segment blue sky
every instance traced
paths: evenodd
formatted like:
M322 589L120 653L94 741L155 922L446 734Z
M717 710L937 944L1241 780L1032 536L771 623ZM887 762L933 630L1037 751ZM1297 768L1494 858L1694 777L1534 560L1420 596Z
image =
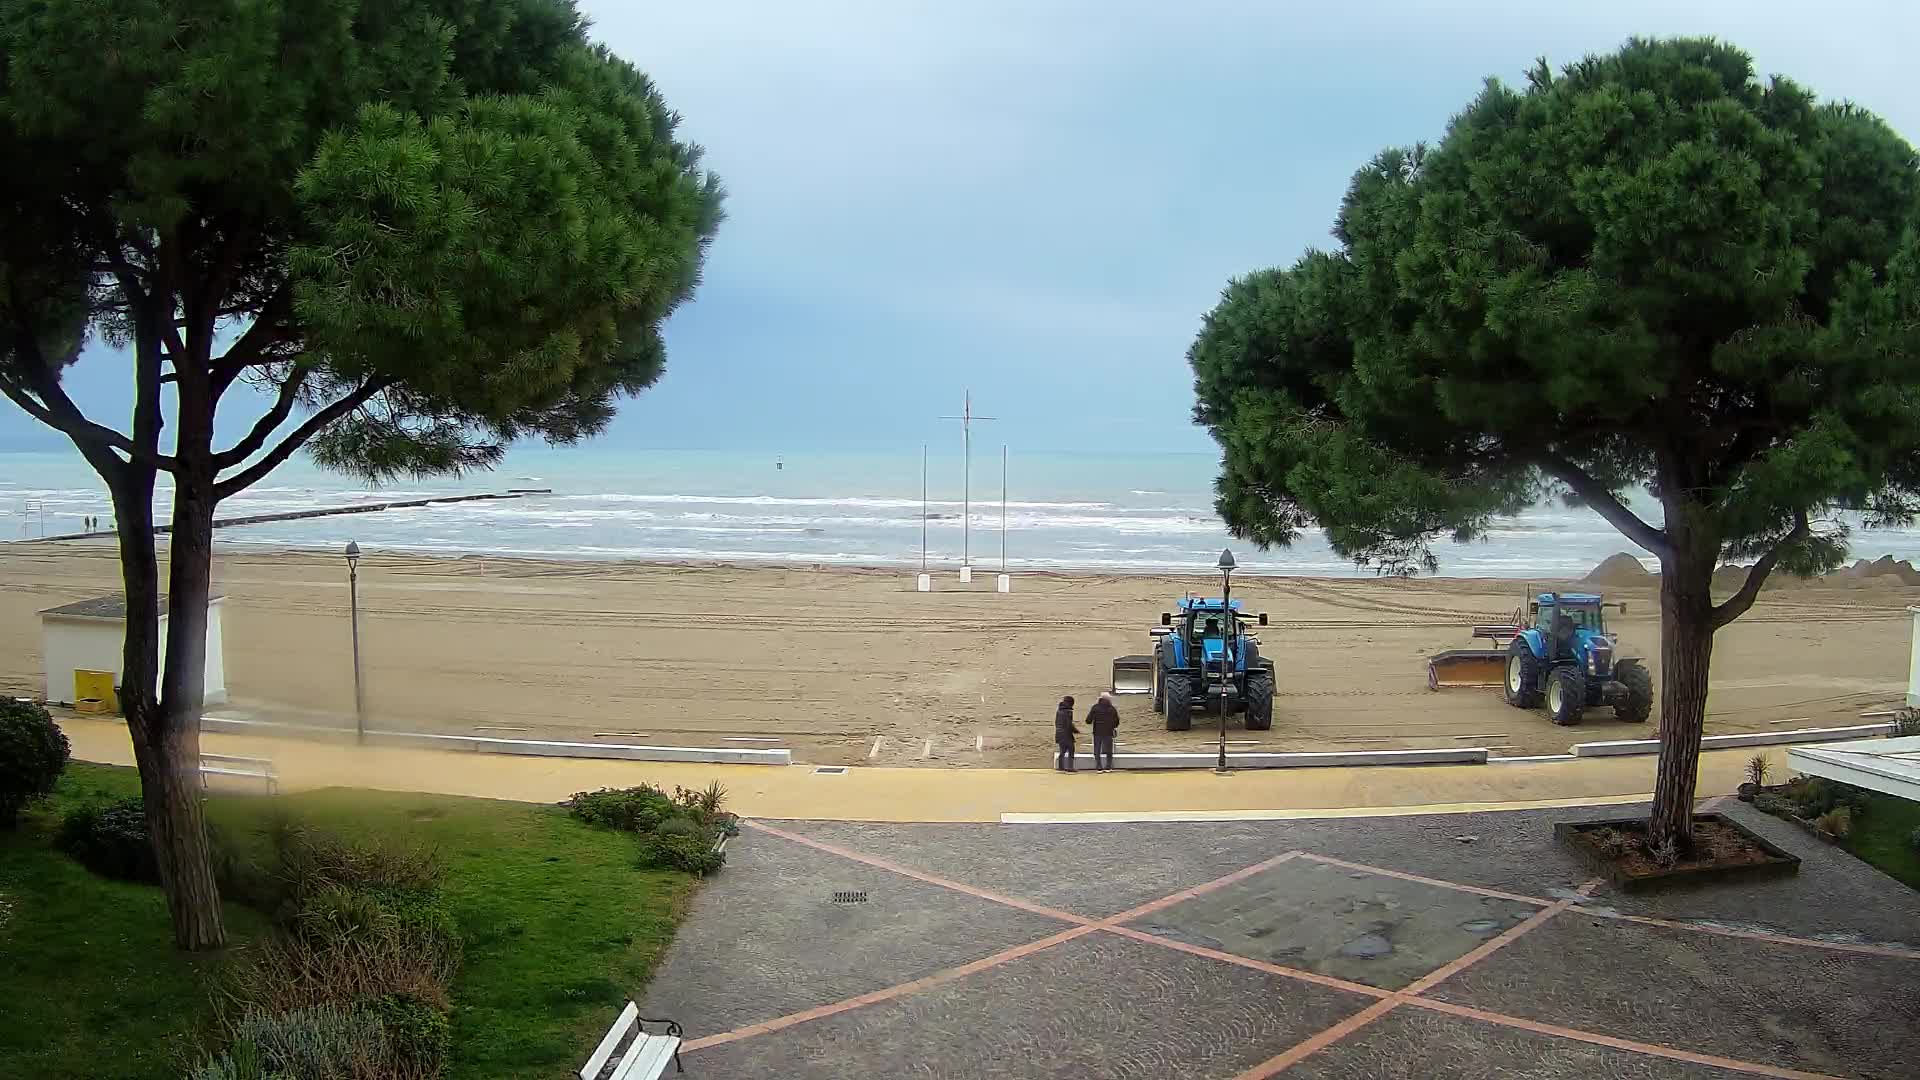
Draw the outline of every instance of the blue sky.
M1789 74L1827 98L1850 98L1880 113L1911 139L1920 138L1920 96L1909 72L1920 7L1907 0L1567 4L1374 0L1364 3L836 3L587 3L597 37L653 75L732 193L699 297L669 324L669 373L652 392L627 404L603 440L626 447L890 450L954 436L939 420L971 385L979 410L1003 418L983 439L1041 450L1208 450L1206 434L1192 427L1184 348L1228 277L1290 260L1326 236L1349 175L1381 147L1434 138L1489 74L1515 81L1537 55L1557 65L1639 34L1715 33L1752 51L1762 72ZM106 422L124 423L126 368L103 350L72 374L76 394ZM0 402L0 449L53 445L23 414ZM232 415L222 428L243 431L252 416Z

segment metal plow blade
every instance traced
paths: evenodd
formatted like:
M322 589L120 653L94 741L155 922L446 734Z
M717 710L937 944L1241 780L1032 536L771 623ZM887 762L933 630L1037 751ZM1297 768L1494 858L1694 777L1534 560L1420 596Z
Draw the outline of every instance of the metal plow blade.
M1113 662L1110 686L1113 694L1149 694L1152 690L1152 669L1155 658L1145 655L1118 656Z
M1506 674L1507 654L1505 650L1479 649L1462 649L1443 652L1430 658L1428 662L1428 687L1432 690L1468 687L1495 687L1503 685Z

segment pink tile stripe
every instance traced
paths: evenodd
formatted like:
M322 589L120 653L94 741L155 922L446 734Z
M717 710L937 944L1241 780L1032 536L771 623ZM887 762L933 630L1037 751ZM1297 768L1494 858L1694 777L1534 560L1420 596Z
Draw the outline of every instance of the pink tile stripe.
M744 826L805 846L909 878L1035 914L1081 925L1091 925L1097 921L1076 914L1011 897L918 870L831 843L814 839L773 826L753 821L742 821Z
M1083 925L918 979L730 1031L687 1041L680 1046L682 1054L764 1034L930 989L1040 951L1093 932L1095 926Z
M1828 1074L1806 1072L1686 1051L1654 1044L1648 1044L1486 1011L1425 997L1409 997L1400 1004L1516 1029L1671 1060L1704 1065L1761 1076L1802 1080L1838 1080Z

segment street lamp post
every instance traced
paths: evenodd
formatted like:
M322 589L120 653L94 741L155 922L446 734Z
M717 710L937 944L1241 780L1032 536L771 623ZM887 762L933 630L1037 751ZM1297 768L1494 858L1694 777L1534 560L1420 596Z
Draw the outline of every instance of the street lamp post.
M357 566L361 553L356 542L348 541L344 551L349 570L350 604L350 616L357 742L364 743L365 723L357 609Z
M1221 678L1219 684L1217 706L1219 716L1218 755L1215 773L1224 775L1228 772L1226 742L1228 705L1227 698L1231 684L1233 659L1231 655L1237 636L1230 595L1230 575L1236 567L1236 562L1230 550L1224 548L1217 562L1223 581L1222 600L1223 612L1222 621L1223 637L1221 655Z

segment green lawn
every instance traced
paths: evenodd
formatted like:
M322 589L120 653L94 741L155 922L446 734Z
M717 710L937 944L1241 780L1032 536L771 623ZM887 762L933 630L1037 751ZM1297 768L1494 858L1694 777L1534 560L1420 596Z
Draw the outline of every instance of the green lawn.
M1916 829L1920 829L1920 802L1870 792L1868 809L1856 826L1846 846L1852 853L1909 886L1920 889L1920 852L1912 846L1910 838Z
M466 1080L563 1075L577 1068L623 1002L640 994L695 882L689 875L638 870L633 836L588 828L551 807L451 797L336 789L282 798L215 797L208 817L231 835L244 836L271 814L285 813L344 833L431 844L449 867L444 890L465 939L464 961L454 987L454 1043L448 1077ZM52 808L36 812L17 835L0 836L0 950L7 958L8 1023L0 1026L0 1077L172 1077L207 1013L201 981L218 959L182 957L167 944L166 915L158 889L97 879L48 846L59 808L87 798L138 792L133 770L75 763L63 778ZM262 916L230 904L227 924L237 943L266 929Z

